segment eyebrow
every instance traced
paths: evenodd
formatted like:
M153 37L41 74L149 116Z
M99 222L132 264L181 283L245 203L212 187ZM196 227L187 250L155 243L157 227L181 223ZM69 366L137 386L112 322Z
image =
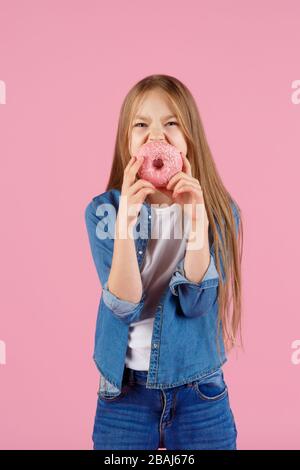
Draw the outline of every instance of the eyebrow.
M134 119L138 119L147 120L147 119L151 120L150 117L138 115L136 115ZM162 120L166 120L172 118L176 118L176 116L174 115L168 115L164 117L163 116Z

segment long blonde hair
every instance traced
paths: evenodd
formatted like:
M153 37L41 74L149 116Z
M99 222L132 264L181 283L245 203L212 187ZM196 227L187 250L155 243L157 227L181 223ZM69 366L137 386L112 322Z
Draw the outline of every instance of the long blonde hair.
M184 84L174 77L168 75L156 74L145 77L134 85L126 96L122 104L119 119L113 159L111 171L106 190L115 189L121 190L123 179L124 170L131 156L129 151L130 135L133 121L139 104L147 92L156 89L162 90L173 106L187 143L187 156L191 165L192 175L199 180L202 190L215 250L216 267L219 274L218 301L218 336L221 322L225 349L228 353L237 343L237 333L240 333L242 348L241 319L242 302L241 289L241 264L243 248L243 230L240 208L225 187L218 172L209 147L196 103L191 93ZM232 209L232 203L239 217L239 223L238 238L236 234L235 220ZM225 282L223 282L219 255L221 255L224 270ZM230 304L232 298L233 308L230 314ZM221 239L219 235L216 221L220 229Z

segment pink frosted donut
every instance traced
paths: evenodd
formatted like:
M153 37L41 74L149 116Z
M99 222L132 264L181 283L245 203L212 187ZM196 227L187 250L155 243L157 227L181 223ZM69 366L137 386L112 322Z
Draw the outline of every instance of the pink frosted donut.
M153 142L145 143L139 148L136 154L137 159L142 156L144 156L144 161L138 172L139 177L150 182L157 187L165 187L173 175L182 170L183 162L180 152L176 147L163 141L155 141Z

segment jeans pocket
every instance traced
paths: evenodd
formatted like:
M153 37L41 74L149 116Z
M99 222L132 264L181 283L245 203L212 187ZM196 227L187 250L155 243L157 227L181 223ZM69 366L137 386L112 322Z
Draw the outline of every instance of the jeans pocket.
M128 392L130 387L129 384L124 384L122 387L121 391L118 395L112 394L110 394L110 393L99 389L97 393L98 394L98 398L100 401L109 402L116 402L121 400L126 396Z
M202 400L207 401L217 401L223 398L228 395L228 390L227 385L224 380L223 372L220 367L218 370L208 376L201 379L195 382L194 383L194 388L197 394Z

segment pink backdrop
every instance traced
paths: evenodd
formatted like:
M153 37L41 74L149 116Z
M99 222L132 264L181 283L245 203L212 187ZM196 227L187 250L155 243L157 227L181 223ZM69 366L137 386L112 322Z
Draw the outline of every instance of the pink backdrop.
M243 324L245 351L233 351L224 367L239 434L238 449L300 449L300 355L291 345L300 338L299 302L299 159L300 87L299 79L300 1L201 1L197 0L164 2L74 0L44 1L0 0L0 88L1 218L1 298L0 348L2 356L0 367L0 448L5 449L92 449L91 436L97 397L98 373L92 359L95 322L101 289L91 257L84 220L84 209L93 196L104 191L110 170L118 116L122 100L134 83L148 74L165 73L176 76L188 86L196 98L214 157L225 184L242 208L244 224L243 296L244 303Z

